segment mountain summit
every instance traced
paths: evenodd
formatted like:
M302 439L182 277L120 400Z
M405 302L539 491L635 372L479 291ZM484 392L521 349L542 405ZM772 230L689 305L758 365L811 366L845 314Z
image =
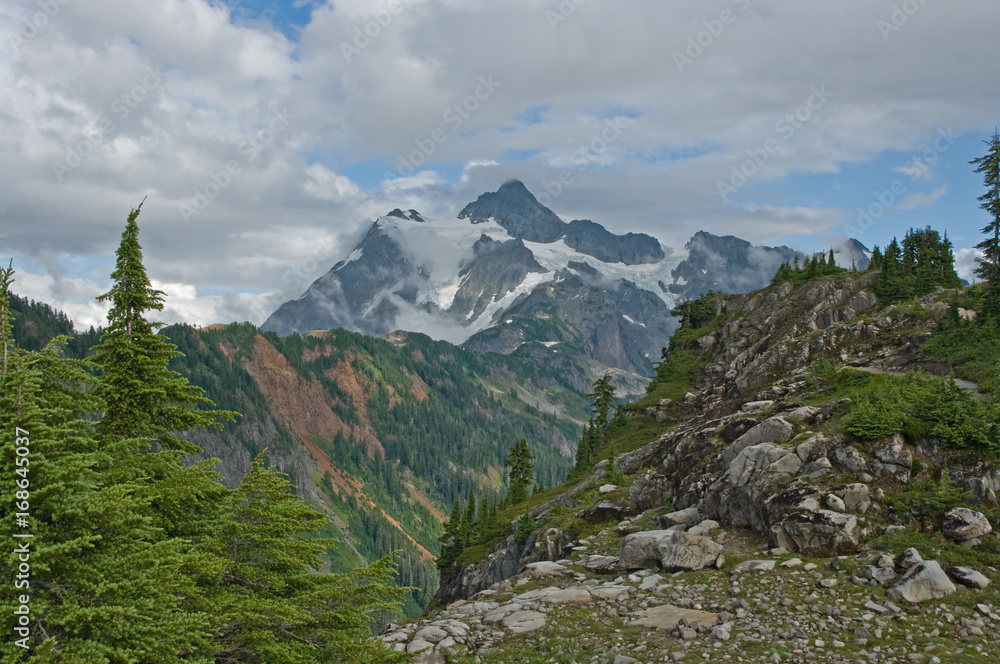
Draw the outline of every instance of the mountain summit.
M744 291L766 286L779 264L796 254L789 248L754 247L745 241L701 232L683 250L675 251L644 233L614 234L599 223L582 218L566 222L539 202L521 181L508 180L494 192L484 193L461 210L457 219L430 219L413 210L395 209L375 221L361 242L327 273L316 280L301 297L282 304L260 329L284 335L341 327L377 337L398 330L425 333L481 352L520 353L538 361L593 374L613 369L633 378L650 375L651 364L677 324L669 312L676 304L709 288Z
M485 223L491 219L495 220L513 237L533 242L549 243L554 242L563 236L566 224L552 211L538 202L521 181L513 179L507 181L495 192L481 194L476 201L466 205L458 215L459 219L470 219L473 224Z

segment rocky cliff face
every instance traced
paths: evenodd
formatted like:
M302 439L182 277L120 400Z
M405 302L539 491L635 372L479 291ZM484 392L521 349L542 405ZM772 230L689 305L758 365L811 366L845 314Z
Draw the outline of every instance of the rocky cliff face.
M859 442L846 434L842 422L853 401L825 396L823 383L808 371L819 360L832 358L840 365L877 373L911 366L929 329L947 308L947 294L932 294L913 306L882 307L871 292L872 274L812 281L797 289L787 284L717 300L716 317L686 349L704 358L694 377L695 389L681 399L650 404L633 417L653 417L666 431L647 443L613 458L621 486L606 485L610 466L604 461L571 487L530 509L538 527L529 546L516 546L513 538L498 544L483 563L449 571L438 597L440 605L462 600L491 600L490 592L504 591L503 574L539 560L559 561L577 575L606 569L620 574L637 567L691 571L724 565L726 541L731 534L755 538L780 561L793 557L862 561L835 569L855 570L843 579L888 590L889 600L917 603L956 592L949 578L966 578L960 548L931 565L904 574L912 564L870 563L872 546L900 545L893 533L931 532L945 546L1000 548L987 513L996 514L1000 472L986 457L946 449L934 438L908 439L898 434L870 442ZM951 509L942 523L919 518L888 496L901 495L944 471L982 507ZM597 538L621 542L621 551L604 551L597 557L569 555L589 545L571 537L588 523L607 523ZM570 530L549 530L553 517L570 509L580 521ZM642 541L629 539L637 532L649 535ZM981 566L976 574L992 570Z

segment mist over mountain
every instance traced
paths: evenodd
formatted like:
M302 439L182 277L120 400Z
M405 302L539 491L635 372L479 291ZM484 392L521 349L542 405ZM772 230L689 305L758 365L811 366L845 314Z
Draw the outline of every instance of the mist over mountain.
M720 237L699 230L682 250L663 246L655 237L641 233L615 234L593 220L577 219L566 222L544 205L518 180L510 180L464 206L456 219L428 219L415 210L394 209L374 222L358 245L298 298L282 304L260 328L282 335L341 327L377 337L398 329L422 333L482 352L519 353L551 365L571 360L592 375L611 369L633 378L650 375L651 364L678 323L669 313L676 304L712 289L740 293L766 286L780 264L805 255L786 247L759 247L733 236ZM850 247L852 261L864 258L863 248Z

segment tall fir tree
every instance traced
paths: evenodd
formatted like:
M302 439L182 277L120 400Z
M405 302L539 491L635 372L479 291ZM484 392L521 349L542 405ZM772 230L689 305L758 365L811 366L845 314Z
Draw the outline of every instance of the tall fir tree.
M585 395L592 400L592 408L598 431L602 436L606 434L608 425L610 421L611 408L616 398L616 388L612 385L610 375L606 374L593 383L593 392Z
M461 534L462 509L459 502L456 498L449 518L444 523L444 531L439 538L441 545L441 554L435 562L442 573L446 572L462 552L463 548Z
M147 320L147 312L163 310L165 293L152 288L144 266L137 219L142 207L142 203L129 214L116 255L116 268L111 277L114 283L111 290L96 299L111 303L106 327L100 344L94 347L90 362L100 369L101 377L97 389L106 406L99 428L104 433L125 438L149 438L164 450L176 450L189 454L201 453L200 448L175 436L175 432L218 425L221 420L232 419L236 413L201 409L214 404L204 396L202 390L168 368L169 361L179 355L176 345L155 332L164 324Z
M528 491L534 477L534 469L533 462L535 457L531 453L528 447L526 439L522 438L512 447L505 462L505 466L508 470L509 476L509 489L507 499L507 504L512 506L524 501L528 496Z
M213 468L218 459L209 459L185 466L183 455L200 454L201 448L178 437L177 433L201 427L219 426L221 421L235 417L234 412L205 410L215 404L203 396L203 390L168 368L170 360L179 355L175 345L155 331L163 324L146 320L147 312L163 310L164 292L153 289L145 269L136 220L142 207L142 203L129 214L116 255L117 261L111 290L97 298L111 303L107 327L88 361L100 374L94 391L105 404L98 428L118 482L140 481L165 536L206 537L215 522L214 508L225 490Z
M983 174L986 192L977 199L981 201L981 208L985 210L991 218L989 222L982 230L986 238L976 246L984 253L978 260L976 275L987 284L987 290L983 313L986 318L1000 321L1000 133L995 129L994 134L990 140L986 142L989 147L986 154L971 161L978 166L974 171Z

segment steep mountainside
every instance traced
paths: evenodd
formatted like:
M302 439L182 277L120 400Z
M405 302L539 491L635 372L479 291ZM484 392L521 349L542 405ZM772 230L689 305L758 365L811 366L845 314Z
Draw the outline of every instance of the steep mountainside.
M175 326L164 331L186 356L175 360L173 368L201 387L221 407L241 412L243 417L219 431L197 431L191 438L209 455L223 459L219 469L230 486L235 485L258 453L266 448L269 461L291 476L300 492L327 509L360 556L369 561L400 547L404 552L402 584L419 586L414 606L422 604L434 589L433 565L442 514L451 503L471 491L491 493L501 490L504 460L511 445L522 436L531 441L540 479L548 485L563 480L579 427L573 420L542 412L522 401L534 390L565 393L570 411L583 410L570 389L511 358L473 354L423 335L399 333L381 340L342 330L282 338L245 324L199 330ZM343 565L357 565L347 548L340 551Z
M826 276L800 285L779 284L745 295L716 295L698 300L643 398L630 406L625 423L614 423L593 467L579 477L503 512L499 529L466 550L443 576L434 608L419 623L390 627L384 638L433 662L448 656L462 662L684 661L914 661L979 662L998 656L1000 590L994 581L1000 564L997 494L1000 490L1000 399L972 383L951 381L952 372L976 375L982 357L997 358L995 348L951 366L936 359L952 353L951 338L995 338L995 329L977 328L967 304L980 301L976 293L939 290L920 299L887 306L871 292L878 272ZM428 639L437 628L452 636L451 641Z
M591 380L611 370L623 385L640 386L651 373L651 364L676 324L669 311L680 301L716 287L738 292L764 286L779 264L795 255L787 248L754 247L745 241L699 233L688 246L688 256L663 246L652 236L638 233L614 234L591 220L564 221L537 201L522 183L514 179L466 206L454 220L427 219L414 210L395 210L376 220L358 246L309 287L300 298L282 304L261 327L282 335L341 327L377 336L398 329L427 333L479 352L524 353L554 369L568 354Z
M587 417L586 400L581 396L589 384L581 369L568 365L553 374L517 357L472 353L419 334L396 333L381 340L342 330L281 338L246 324L197 329L183 325L162 331L185 353L170 366L202 388L219 407L240 412L241 417L218 430L197 430L186 436L205 450L202 456L222 459L217 468L227 486L236 487L258 453L266 449L267 461L288 474L300 493L331 515L326 534L342 541L330 563L341 572L401 548L401 585L418 587L408 601L407 613L417 614L437 588L438 573L434 565L442 519L452 503L472 490L486 494L501 492L504 457L518 438L530 440L540 480L549 486L564 479L581 421ZM19 342L37 349L55 334L70 334L67 352L82 357L98 335L94 331L75 336L65 316L47 306L18 299L14 305Z

